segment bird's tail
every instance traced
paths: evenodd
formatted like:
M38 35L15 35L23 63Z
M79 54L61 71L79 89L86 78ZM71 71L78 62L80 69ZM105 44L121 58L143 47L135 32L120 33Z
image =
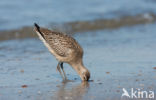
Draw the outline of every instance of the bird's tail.
M41 32L40 27L38 24L34 23L35 28L34 28L36 32L38 32L45 40L44 34Z

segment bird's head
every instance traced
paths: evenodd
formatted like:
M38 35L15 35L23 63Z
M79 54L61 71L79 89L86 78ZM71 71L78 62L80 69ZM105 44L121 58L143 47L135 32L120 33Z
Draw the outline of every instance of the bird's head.
M68 63L74 68L72 69L76 69L75 70L78 74L80 77L82 81L88 81L89 80L91 75L90 74L89 70L83 65L83 63L82 59L78 59L74 60Z
M90 73L86 68L82 68L84 69L81 69L80 73L80 77L82 80L83 81L88 81L90 77Z

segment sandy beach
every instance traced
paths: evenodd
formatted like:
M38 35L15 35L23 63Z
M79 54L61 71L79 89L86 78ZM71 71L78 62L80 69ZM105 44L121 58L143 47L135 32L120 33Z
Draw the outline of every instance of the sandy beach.
M156 100L156 25L156 4L155 0L79 0L75 1L71 0L32 0L34 1L26 0L16 0L12 1L8 0L1 0L0 7L0 82L0 100ZM58 61L50 53L40 40L38 39L37 35L33 30L33 24L35 23L55 31L65 32L75 38L82 47L84 51L84 56L83 58L84 64L91 73L91 79L87 82L82 82L80 78L74 70L68 64L64 64L64 69L67 74L67 76L70 81L66 82L62 82L62 78L56 68Z
M153 68L156 67L156 55L155 51L156 49L155 45L156 41L155 38L156 24L150 24L146 25L140 25L133 27L123 27L118 29L112 30L104 30L78 33L72 36L80 43L84 49L84 63L86 67L90 70L91 74L91 80L87 83L82 83L80 78L75 72L69 65L65 64L65 70L67 73L68 80L74 80L71 82L62 83L62 78L56 70L57 61L49 52L38 38L29 38L25 39L9 40L1 41L0 46L0 72L1 76L0 78L1 82L0 89L0 100L14 100L18 99L23 100L35 100L33 99L42 100L94 100L130 100L126 97L121 97L122 93L123 93L122 89L125 88L128 92L132 88L136 90L139 89L143 91L156 91L156 70Z

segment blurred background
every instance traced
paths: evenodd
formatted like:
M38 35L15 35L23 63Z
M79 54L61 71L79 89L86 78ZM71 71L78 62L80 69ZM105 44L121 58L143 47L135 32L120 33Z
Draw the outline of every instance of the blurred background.
M112 0L113 1L107 0L95 0L91 1L89 0L81 1L83 0L75 1L71 0L65 1L66 0L61 1L53 0L25 0L16 0L12 2L9 1L11 0L1 0L0 7L0 12L1 16L0 19L1 30L11 29L15 29L20 28L24 26L32 26L33 23L36 22L40 23L42 25L48 25L52 23L66 23L78 21L94 20L101 19L115 19L126 16L136 16L139 14L146 17L150 17L150 14L154 14L156 13L155 9L156 9L155 3L156 1L154 0L120 0L116 1Z
M15 100L19 99L24 100L32 100L36 99L41 100L65 100L101 100L106 99L115 100L119 99L126 100L121 98L122 88L126 88L128 90L131 88L138 88L142 90L152 91L156 90L156 67L156 38L156 0L60 0L12 0L14 1L6 0L1 0L0 3L0 91L0 100ZM52 30L64 32L74 37L84 49L84 63L91 73L91 79L92 81L86 84L82 84L80 79L69 65L65 64L65 70L69 79L74 81L65 84L61 83L61 77L56 70L57 61L55 59L48 51L40 40L38 39L36 34L33 30L33 26L34 22L38 23L41 27L46 27Z
M45 26L54 29L58 29L66 32L67 31L73 33L81 31L88 31L115 28L119 28L125 26L132 26L140 24L153 23L156 19L156 14L155 16L156 11L155 0L120 0L116 1L112 0L113 1L107 0L96 0L92 1L88 0L83 1L81 0L77 1L69 0L68 1L62 0L64 1L50 0L16 0L10 3L10 0L1 0L0 7L0 32L1 39L6 39L10 36L4 36L8 33L6 32L4 35L3 31L9 30L15 30L16 34L16 38L18 38L23 37L20 35L24 33L29 33L30 36L31 27L33 24L35 22L43 26ZM15 35L14 31L11 33ZM3 36L1 36L2 32ZM29 34L25 34L26 36ZM18 37L17 36L18 33Z

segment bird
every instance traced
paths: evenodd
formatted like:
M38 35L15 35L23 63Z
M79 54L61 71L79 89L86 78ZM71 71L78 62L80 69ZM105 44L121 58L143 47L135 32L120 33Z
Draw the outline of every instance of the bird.
M40 27L37 23L34 23L34 29L37 34L38 35L40 39L48 49L53 56L55 56L55 57L58 62L57 67L56 67L63 79L63 80L67 80L67 77L65 72L64 69L63 63L66 63L70 65L77 73L82 81L88 81L90 77L90 73L88 69L84 66L83 61L83 50L79 43L71 36L67 35L66 33L50 30L44 27Z
M123 89L124 94L123 92L121 97L126 96L130 98L130 95L129 95L127 90L124 88Z

